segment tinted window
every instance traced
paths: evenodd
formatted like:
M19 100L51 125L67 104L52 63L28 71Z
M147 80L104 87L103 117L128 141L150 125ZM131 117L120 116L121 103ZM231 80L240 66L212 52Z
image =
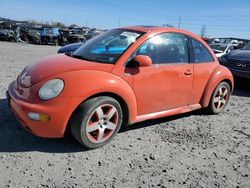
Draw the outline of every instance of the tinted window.
M175 33L165 33L153 37L151 38L147 41L138 49L134 55L146 55L150 57L151 57L153 64L177 63L188 63L188 52L187 48L186 39L184 35Z
M200 63L203 62L213 62L214 60L211 54L210 53L207 49L207 48L202 45L204 44L202 44L196 40L195 39L191 39L193 48L193 58L192 62Z
M242 49L245 50L250 50L250 42L246 44Z
M230 52L234 50L234 47L233 46L229 46L229 47L226 53Z

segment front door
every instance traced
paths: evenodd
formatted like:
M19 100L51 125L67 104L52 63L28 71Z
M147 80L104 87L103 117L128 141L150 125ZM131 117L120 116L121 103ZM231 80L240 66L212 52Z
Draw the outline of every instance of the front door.
M175 33L165 33L153 37L144 43L135 53L135 55L147 55L152 58L153 65L146 67L139 67L135 74L133 74L133 88L137 99L138 111L138 115L142 115L187 106L189 103L189 99L192 92L193 72L193 64L189 64L186 38L184 35Z

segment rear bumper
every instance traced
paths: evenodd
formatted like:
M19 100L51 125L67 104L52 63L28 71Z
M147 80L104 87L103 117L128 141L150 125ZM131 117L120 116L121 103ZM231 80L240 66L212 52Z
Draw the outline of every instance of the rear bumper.
M37 136L47 138L60 138L64 136L65 129L70 116L72 110L70 109L71 105L70 105L68 100L61 99L59 98L52 102L43 102L37 103L27 102L21 99L16 95L14 87L12 83L9 87L6 93L10 109L13 113L19 122L20 122L21 126L29 132ZM28 116L29 111L31 112L47 114L51 117L49 121L39 121L31 120Z

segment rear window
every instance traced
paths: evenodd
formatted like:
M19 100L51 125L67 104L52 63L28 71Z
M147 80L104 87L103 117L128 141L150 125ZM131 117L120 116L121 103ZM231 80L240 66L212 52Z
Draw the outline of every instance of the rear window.
M193 52L193 56L192 61L194 63L213 62L214 62L214 58L213 57L208 50L203 44L196 40L192 38L191 40Z

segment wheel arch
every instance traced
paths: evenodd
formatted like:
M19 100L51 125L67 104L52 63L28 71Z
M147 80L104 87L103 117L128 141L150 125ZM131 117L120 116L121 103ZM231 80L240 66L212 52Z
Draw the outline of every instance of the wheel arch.
M123 123L128 123L129 121L129 109L128 105L124 99L119 95L115 93L111 92L101 92L96 94L95 94L89 97L83 101L83 102L88 100L92 98L104 96L111 97L118 101L121 106L123 113Z
M222 82L226 82L229 84L232 94L234 87L234 82L232 74L227 68L220 65L215 68L215 69L208 80L208 81L205 88L202 96L200 102L201 106L204 108L208 107L211 97L216 87Z
M108 72L96 71L88 70L90 71L84 71L70 72L63 75L62 79L64 79L67 84L62 97L68 97L72 100L71 104L71 109L68 116L67 120L62 128L62 131L67 131L69 122L81 103L94 97L101 96L108 96L112 97L118 101L121 106L125 116L123 120L124 122L128 122L130 124L136 122L137 110L137 103L135 95L133 90L127 82L121 78Z
M118 101L121 106L123 113L123 122L122 126L127 125L125 124L129 123L129 116L130 118L129 111L130 113L128 105L124 99L119 95L113 92L101 92L92 95L82 100L76 107L72 112L70 116L66 126L65 129L64 134L67 134L69 131L70 127L70 123L72 120L73 117L74 119L76 114L77 115L79 107L80 109L81 104L88 100L93 98L98 97L104 96L111 97Z

